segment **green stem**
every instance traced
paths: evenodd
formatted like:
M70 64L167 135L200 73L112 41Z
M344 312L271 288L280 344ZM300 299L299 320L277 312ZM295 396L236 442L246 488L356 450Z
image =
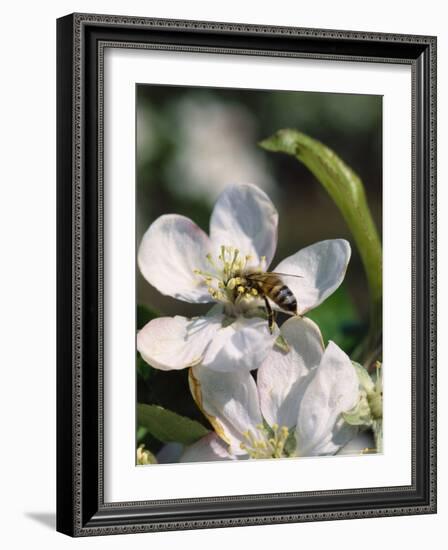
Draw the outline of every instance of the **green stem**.
M305 165L324 187L339 209L351 232L360 254L366 274L369 289L370 301L370 323L369 334L362 350L363 355L370 349L377 346L381 335L382 301L382 248L377 230L367 203L364 187L360 178L330 149L318 141L295 130L281 130L260 144L264 148L271 151L287 153L293 156Z

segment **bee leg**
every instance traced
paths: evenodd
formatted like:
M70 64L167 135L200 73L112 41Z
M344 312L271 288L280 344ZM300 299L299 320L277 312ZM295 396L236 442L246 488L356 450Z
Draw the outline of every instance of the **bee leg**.
M265 306L267 311L268 319L268 324L271 335L273 332L273 327L275 318L275 314L270 305L266 297L264 297Z

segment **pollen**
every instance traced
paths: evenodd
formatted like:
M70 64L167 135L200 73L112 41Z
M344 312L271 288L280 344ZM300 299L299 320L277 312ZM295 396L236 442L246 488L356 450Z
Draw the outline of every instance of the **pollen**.
M240 443L240 448L246 452L252 459L280 458L293 456L285 450L286 442L290 435L289 428L285 426L279 427L276 423L270 428L262 424L256 425L256 431L249 430L243 433L244 440Z
M237 283L236 280L236 278L231 278L227 283L227 285L226 285L229 290L233 290L235 287Z
M250 254L245 255L237 248L233 246L221 245L219 249L219 253L215 256L211 253L206 254L207 269L194 269L193 274L199 278L198 284L202 284L206 286L207 290L214 300L225 303L238 304L244 298L245 303L259 296L259 291L254 288L249 288L246 284L245 273L256 271L265 271L266 267L266 258L261 256L259 266L247 265L254 260Z

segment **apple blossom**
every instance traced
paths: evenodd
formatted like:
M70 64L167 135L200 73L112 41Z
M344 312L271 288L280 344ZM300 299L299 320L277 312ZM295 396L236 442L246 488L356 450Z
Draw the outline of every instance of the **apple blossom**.
M376 452L382 452L383 428L383 399L382 366L378 361L375 365L375 375L371 376L365 368L357 363L353 362L355 368L357 373L361 389L359 399L353 408L344 414L344 418L347 423L354 426L358 426L362 429L369 429L373 430Z
M222 372L256 370L270 352L279 332L277 327L271 335L264 317L263 302L255 289L249 289L241 285L241 278L248 273L267 270L273 259L277 244L278 214L269 197L254 184L228 186L217 200L211 216L209 236L188 218L174 214L163 215L154 221L143 236L138 253L138 265L144 278L162 294L191 303L215 303L207 315L190 319L181 316L157 318L151 321L137 334L137 347L144 360L154 367L163 370L182 369L200 364ZM338 288L343 280L351 252L349 243L341 238L319 242L302 249L280 263L273 271L301 276L288 278L288 285L298 302L297 314L302 315L321 303Z
M189 447L182 456L182 462L250 458L273 458L313 456L334 454L354 436L358 430L344 421L343 413L353 408L359 397L359 383L356 371L350 359L335 343L330 342L324 350L320 329L310 319L294 317L284 323L281 328L282 335L288 343L290 351L285 354L275 345L257 371L257 380L247 371L242 370L232 373L217 373L200 365L190 369L190 387L197 404L213 425L215 432L208 435Z

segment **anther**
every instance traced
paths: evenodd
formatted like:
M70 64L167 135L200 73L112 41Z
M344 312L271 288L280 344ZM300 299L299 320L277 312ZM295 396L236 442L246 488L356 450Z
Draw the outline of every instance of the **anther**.
M229 280L227 284L227 288L230 288L228 289L233 290L235 287L237 283L235 278L233 278Z

